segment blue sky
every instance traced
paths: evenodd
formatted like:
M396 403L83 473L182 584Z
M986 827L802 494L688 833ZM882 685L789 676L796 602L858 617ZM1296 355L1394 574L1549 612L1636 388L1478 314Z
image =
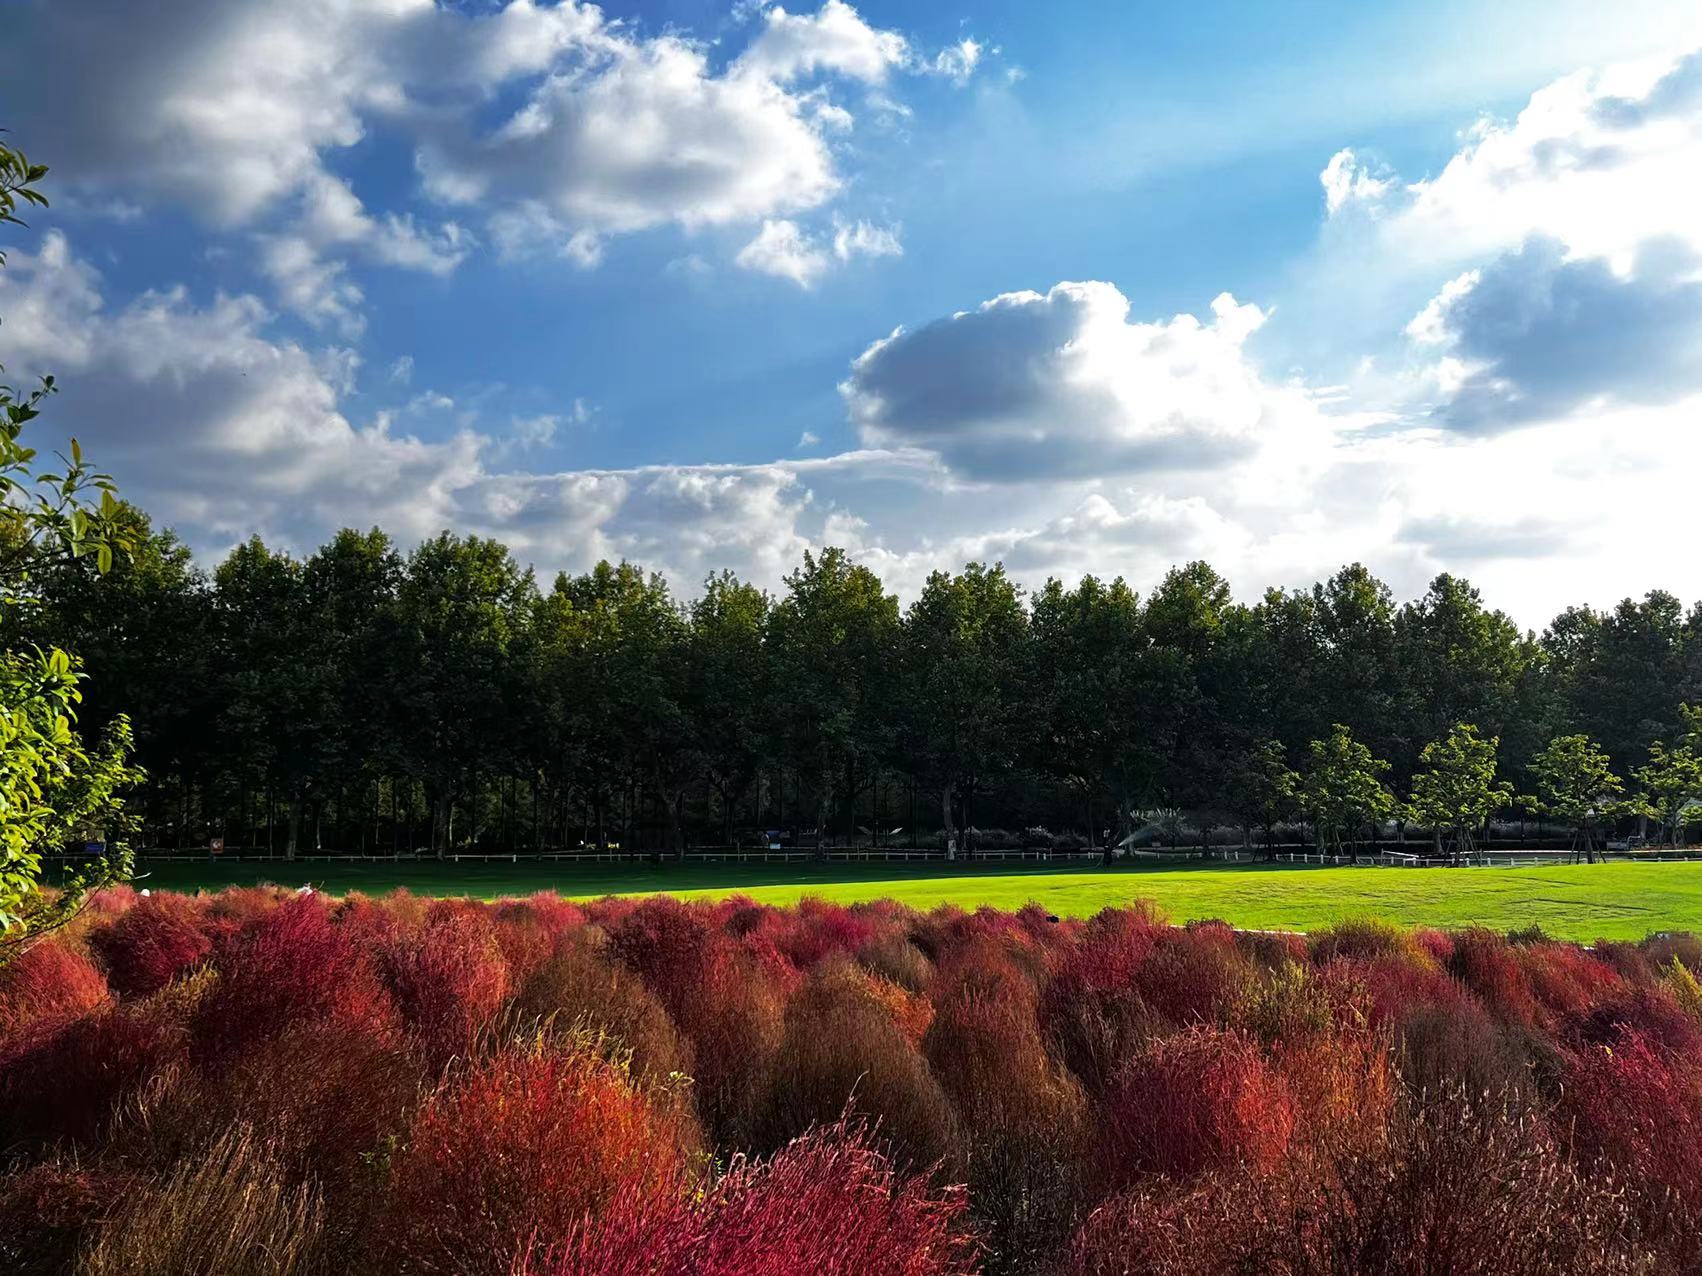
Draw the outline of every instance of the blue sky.
M1465 573L1524 622L1658 585L1702 595L1681 515L1621 495L1690 458L1701 389L1702 21L1691 4L1108 4L609 4L405 0L9 0L0 121L53 171L54 209L8 239L14 264L0 280L0 358L13 373L55 370L65 387L52 419L81 436L133 496L211 559L251 531L305 552L340 525L380 522L405 543L445 526L501 536L545 572L622 554L668 571L682 590L723 564L772 585L807 546L843 543L907 594L931 568L1000 557L1023 579L1120 572L1144 589L1173 561L1206 556L1248 597L1362 559L1407 594L1441 569Z

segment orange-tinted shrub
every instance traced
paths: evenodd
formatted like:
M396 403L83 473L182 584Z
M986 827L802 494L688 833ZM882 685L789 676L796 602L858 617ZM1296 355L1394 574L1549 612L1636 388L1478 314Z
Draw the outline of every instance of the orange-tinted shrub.
M689 1075L695 1070L690 1044L682 1037L660 1002L639 977L585 943L568 942L525 981L513 1001L513 1010L529 1022L552 1021L557 1029L581 1028L609 1035L630 1053L633 1074L646 1083L664 1082L673 1073Z
M646 1199L666 1199L679 1191L688 1151L669 1115L652 1103L622 1068L580 1045L539 1040L513 1045L445 1084L424 1101L396 1158L374 1235L374 1258L382 1269L434 1273L505 1273L535 1237L564 1236L625 1191Z
M83 952L62 939L50 939L33 944L0 969L0 1038L40 1018L73 1016L91 1010L105 1002L109 994L106 980Z
M758 1147L774 1150L816 1126L830 1125L848 1110L875 1123L876 1136L904 1168L925 1169L949 1156L953 1141L952 1107L922 1058L875 991L873 979L841 958L821 964L788 1006L767 1102L757 1127Z
M1118 1072L1098 1117L1096 1164L1105 1188L1119 1190L1146 1173L1189 1174L1240 1163L1259 1168L1271 1168L1287 1149L1294 1125L1293 1105L1286 1080L1264 1060L1253 1042L1236 1032L1197 1027L1171 1037L1154 1040Z

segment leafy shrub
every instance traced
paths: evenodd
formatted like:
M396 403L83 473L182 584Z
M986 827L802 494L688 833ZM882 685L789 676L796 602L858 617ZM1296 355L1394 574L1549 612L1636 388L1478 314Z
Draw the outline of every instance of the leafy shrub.
M103 1132L121 1101L183 1054L185 1042L180 1027L147 1007L110 1005L79 1015L41 1018L0 1041L0 1147L65 1139L90 1145Z
M911 942L907 932L893 930L878 934L862 946L856 954L858 962L873 973L910 992L919 994L926 991L933 974L933 964L925 954Z
M545 1254L516 1265L513 1276L796 1276L966 1276L976 1270L974 1241L967 1229L962 1189L932 1190L923 1178L899 1178L858 1127L841 1125L800 1138L765 1162L741 1162L699 1202L670 1201L659 1205L628 1192L595 1217L579 1223Z
M1395 1063L1403 1082L1413 1093L1435 1095L1458 1093L1504 1103L1528 1097L1536 1086L1532 1060L1521 1047L1521 1041L1472 1002L1449 1007L1419 1006L1398 1020L1395 1032Z
M658 999L636 975L603 956L588 943L569 942L523 983L512 1004L521 1021L535 1025L551 1019L557 1028L586 1030L616 1039L629 1053L633 1074L648 1085L664 1082L673 1074L690 1075L695 1068L690 1044L682 1037Z
M268 906L248 920L217 956L218 982L198 1010L192 1026L198 1055L213 1065L287 1029L330 1019L383 1032L393 1020L394 1008L379 979L370 953L357 948L333 921L327 906L314 895Z
M1563 1109L1576 1151L1587 1160L1605 1164L1626 1180L1670 1193L1682 1210L1693 1216L1702 1215L1702 1077L1694 1054L1682 1055L1632 1029L1621 1035L1614 1044L1585 1046L1572 1057L1563 1092Z
M694 1089L705 1124L718 1141L747 1146L757 1110L765 1093L783 1029L783 997L765 971L726 934L714 928L706 911L663 896L640 903L611 931L611 948L654 991L694 1050Z
M133 1175L121 1170L104 1169L69 1157L55 1157L0 1177L0 1269L17 1276L55 1276L70 1269L83 1237L136 1189Z
M509 994L509 971L490 918L478 906L445 900L432 907L418 932L386 946L381 965L383 980L407 1024L429 1059L439 1063L468 1050L481 1030L487 1027Z

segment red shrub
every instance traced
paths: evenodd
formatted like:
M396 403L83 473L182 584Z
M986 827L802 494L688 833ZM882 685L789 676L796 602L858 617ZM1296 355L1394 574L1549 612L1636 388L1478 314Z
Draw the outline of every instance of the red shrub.
M1450 933L1430 928L1419 928L1413 932L1412 938L1416 947L1428 955L1437 966L1444 968L1448 967L1454 956L1455 946L1453 937Z
M1288 1085L1242 1034L1199 1027L1169 1038L1153 1041L1118 1073L1099 1116L1097 1162L1104 1186L1115 1191L1145 1173L1191 1174L1238 1163L1269 1169L1283 1155L1293 1131L1294 1115Z
M1561 1035L1565 1040L1589 1046L1612 1045L1630 1037L1639 1037L1652 1046L1692 1057L1702 1055L1702 1026L1686 1014L1666 988L1655 985L1627 989L1571 1018L1562 1026Z
M37 942L0 968L0 1039L39 1018L72 1016L94 1009L108 999L107 981L82 952L61 938Z
M1394 1060L1402 1080L1412 1093L1437 1096L1459 1093L1476 1098L1487 1095L1499 1102L1531 1093L1536 1083L1532 1059L1523 1048L1521 1039L1505 1025L1499 1024L1476 1002L1464 1000L1452 1005L1415 1006L1394 1021Z
M871 920L861 917L844 907L806 896L791 913L786 914L786 924L775 937L776 947L796 969L810 969L831 955L853 955L874 937L876 928Z
M470 1048L477 1034L489 1024L509 993L509 973L493 925L482 908L456 901L443 901L432 907L418 932L397 938L384 949L381 965L382 977L405 1021L430 1060L441 1062Z
M1239 1176L1207 1176L1191 1181L1150 1180L1104 1203L1083 1222L1068 1246L1061 1270L1067 1276L1169 1276L1257 1270L1245 1262L1252 1243L1253 1212L1246 1209L1246 1181Z
M1167 931L1142 908L1103 911L1088 922L1080 938L1060 956L1056 971L1043 992L1038 1013L1047 1039L1067 1066L1092 1093L1100 1092L1121 1060L1158 1027L1157 1016L1142 996L1135 979Z
M1410 1014L1429 1008L1454 1008L1471 1001L1459 983L1442 971L1403 955L1380 955L1361 961L1332 960L1321 972L1325 980L1338 986L1362 990L1366 1012L1371 1022L1378 1026L1398 1021Z
M362 1175L362 1158L378 1150L385 1137L399 1133L422 1085L424 1069L395 1033L374 1032L369 1025L330 1020L291 1029L255 1044L221 1067L191 1072L162 1093L150 1095L135 1134L145 1145L143 1155L175 1157L197 1152L234 1126L246 1123L264 1134L269 1155L317 1179L323 1185L346 1186Z
M1176 1025L1219 1022L1236 999L1248 993L1255 975L1252 965L1235 944L1233 933L1226 929L1171 931L1164 933L1134 977L1135 986L1147 1006Z
M39 1019L0 1042L0 1148L13 1143L44 1142L60 1138L91 1142L104 1130L119 1103L146 1081L182 1055L183 1036L179 1027L145 1006L108 1006L74 1017Z
M370 953L361 951L334 925L327 905L316 896L300 896L261 913L226 945L218 958L219 979L196 1013L193 1026L198 1053L211 1060L230 1056L286 1029L329 1018L381 1031L391 1022L394 1009L378 978Z
M623 1193L632 1193L645 1204L677 1195L687 1150L677 1126L638 1089L623 1070L585 1049L540 1042L512 1047L439 1089L418 1110L405 1147L397 1154L374 1237L374 1256L382 1269L440 1273L505 1273L533 1237L564 1237Z
M1457 934L1450 972L1475 994L1492 1013L1504 1020L1530 1024L1536 1019L1537 1004L1517 951L1500 935L1484 929L1472 929Z
M690 1075L695 1069L691 1046L680 1034L660 1002L638 976L594 950L588 942L569 942L525 981L513 1002L514 1011L535 1024L550 1020L558 1030L582 1029L611 1036L630 1052L632 1073L646 1083L661 1083L674 1073Z
M862 1133L842 1127L800 1138L767 1162L738 1164L701 1204L658 1206L624 1196L598 1218L576 1226L548 1256L516 1265L515 1276L926 1276L965 1276L977 1270L961 1189L933 1192L923 1179L899 1179Z
M1629 1032L1612 1045L1587 1046L1572 1057L1563 1092L1564 1124L1579 1155L1605 1162L1627 1180L1642 1187L1657 1185L1671 1192L1688 1212L1702 1211L1702 1076L1694 1056L1680 1057L1638 1033Z
M713 927L708 912L663 896L642 902L611 933L611 948L659 997L675 1023L692 1045L696 1066L694 1090L705 1122L719 1139L736 1141L749 1137L751 1122L764 1094L782 1030L783 996L766 967L753 960L731 937Z
M785 1032L777 1055L767 1105L758 1123L758 1147L773 1150L816 1126L830 1125L849 1109L874 1122L879 1142L905 1167L922 1170L945 1158L953 1148L952 1108L919 1053L897 1026L886 1004L875 994L873 979L841 958L819 966L785 1011Z
M936 986L935 1016L923 1040L923 1050L940 1082L955 1102L967 1130L991 1132L1027 1129L1056 1120L1060 1109L1073 1107L1080 1099L1049 1058L1039 1031L1035 986L1002 955L997 945L984 940L976 949L982 961L957 960Z
M1542 1010L1555 1015L1579 1014L1604 1001L1621 996L1625 982L1611 965L1573 945L1557 943L1537 943L1516 949L1532 992Z
M164 892L143 898L109 924L90 931L88 942L104 963L113 989L124 997L146 996L206 960L214 948L196 902L184 896Z
M72 1270L77 1249L86 1231L103 1219L135 1188L134 1178L124 1172L85 1167L72 1160L53 1159L0 1177L0 1269L15 1276L47 1276Z

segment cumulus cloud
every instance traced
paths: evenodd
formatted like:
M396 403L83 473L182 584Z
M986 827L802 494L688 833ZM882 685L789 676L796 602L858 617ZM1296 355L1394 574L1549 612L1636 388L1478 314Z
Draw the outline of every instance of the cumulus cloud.
M345 267L349 258L434 273L453 271L474 244L453 220L434 226L406 214L369 215L353 188L326 168L328 156L375 136L395 137L413 149L422 194L445 206L477 206L492 242L505 258L553 253L586 268L598 263L605 237L666 225L693 228L781 217L820 207L844 186L828 138L853 126L852 113L827 95L828 80L878 87L896 68L916 69L903 36L870 26L843 0L829 0L813 15L771 8L749 46L722 71L711 65L705 47L672 32L650 37L578 0L517 0L476 11L420 0L99 0L68 6L39 0L24 6L24 25L0 56L23 113L13 120L73 183L179 203L220 227L261 227L259 267L273 281L283 306L351 336L360 326L361 291ZM59 60L76 50L75 75Z
M1702 388L1696 287L1702 282L1702 179L1702 51L1568 75L1535 92L1512 120L1479 119L1439 173L1409 182L1345 149L1320 174L1329 218L1309 273L1309 292L1287 311L1325 342L1351 332L1361 345L1357 369L1333 368L1361 400L1383 401L1415 424L1481 432L1542 425L1567 414L1619 404L1667 403ZM1311 363L1304 343L1291 353Z
M1453 427L1478 430L1504 428L1560 416L1603 403L1668 403L1702 388L1702 279L1687 249L1666 253L1647 249L1623 276L1600 258L1569 258L1560 244L1550 240L1534 241L1450 282L1407 328L1415 340L1447 351L1436 372L1442 399L1435 413Z
M10 371L24 377L52 370L64 388L36 429L73 434L161 524L175 526L202 550L216 552L255 531L297 550L309 550L346 522L377 523L407 544L446 528L501 537L523 558L546 570L583 569L603 557L628 557L665 571L684 588L724 565L774 585L813 539L811 478L885 478L926 469L925 459L869 454L764 465L675 465L538 474L503 468L502 461L555 441L563 427L590 423L595 407L577 398L562 412L517 419L493 432L439 390L422 390L402 408L355 419L348 406L359 359L344 349L312 350L269 334L269 311L252 296L221 296L202 306L181 289L147 293L126 305L109 308L100 276L59 233L48 233L36 254L14 249L0 283ZM390 384L405 384L414 367L404 356L385 375ZM434 439L407 432L403 425L438 428Z
M870 445L904 444L935 450L953 470L975 479L1008 481L1080 476L1099 473L1212 467L1251 448L1265 429L1303 406L1298 391L1269 384L1246 356L1242 345L1266 318L1257 305L1239 303L1226 292L1214 300L1210 324L1186 314L1158 322L1131 322L1128 298L1108 282L1059 283L1047 293L1013 292L911 331L900 328L859 355L841 388L853 422Z

